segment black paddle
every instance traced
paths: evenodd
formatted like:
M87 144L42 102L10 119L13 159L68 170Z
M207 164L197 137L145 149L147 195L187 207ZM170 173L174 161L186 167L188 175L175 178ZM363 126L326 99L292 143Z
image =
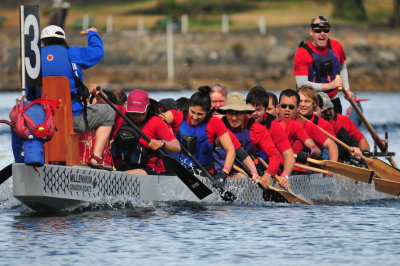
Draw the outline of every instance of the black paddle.
M257 184L263 191L263 192L262 196L265 201L269 201L279 203L289 203L289 201L282 195L278 192L274 190L266 188L259 182L257 182ZM243 162L236 158L235 159L235 163L237 163L240 167L240 168L244 170L248 177L251 177L252 175L247 167Z
M3 168L0 172L0 185L5 182L8 178L12 176L12 164L9 164L9 165Z
M181 145L181 149L201 170L212 183L215 188L217 188L222 199L227 202L232 202L236 200L236 196L231 192L218 185L219 181L221 183L224 181L217 180L217 183L214 177L207 171L203 165L201 165L199 161L188 151L184 145Z
M211 194L213 192L193 174L187 169L179 163L172 157L168 155L161 149L157 150L157 151L163 159L165 164L169 169L173 169L175 173L186 186L200 199L202 199ZM100 87L97 87L97 90L100 91L99 96L109 104L129 125L144 139L148 142L150 142L150 138L146 135L125 115L105 96Z

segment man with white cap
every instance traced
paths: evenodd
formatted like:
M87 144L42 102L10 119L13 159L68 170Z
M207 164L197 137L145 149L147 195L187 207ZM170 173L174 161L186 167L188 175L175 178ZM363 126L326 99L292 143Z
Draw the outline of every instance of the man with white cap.
M63 76L69 78L72 103L72 109L74 128L76 132L82 133L90 130L95 129L95 141L93 150L88 165L89 167L111 170L113 169L103 165L102 153L105 146L108 141L114 123L115 113L113 109L108 105L104 104L94 104L86 107L86 101L87 93L82 85L83 76L82 71L95 65L100 62L104 55L104 50L101 38L96 28L92 27L80 34L88 36L88 45L83 47L69 47L66 41L66 36L64 31L60 26L50 25L41 30L41 51L42 77L53 76ZM27 88L27 99L30 100L41 97L40 88ZM90 93L96 93L94 86Z
M370 151L370 147L368 142L364 136L355 125L348 117L338 113L334 112L334 106L329 97L326 93L322 92L317 92L321 97L323 102L323 106L321 116L331 124L338 138L350 146L354 146L355 152L351 155L356 156L360 156L362 151Z

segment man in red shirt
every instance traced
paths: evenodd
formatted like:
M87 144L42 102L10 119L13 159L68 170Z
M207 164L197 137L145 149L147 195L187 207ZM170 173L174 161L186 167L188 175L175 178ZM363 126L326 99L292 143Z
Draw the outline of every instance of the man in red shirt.
M321 116L327 120L332 125L336 135L341 140L350 146L352 146L354 150L353 156L360 156L362 151L370 151L370 147L368 142L364 136L355 125L349 117L336 113L333 108L333 105L328 95L322 92L317 93L320 95L323 102L323 104Z
M319 128L311 122L307 122L297 117L299 107L300 99L299 95L295 90L287 89L282 91L279 98L278 110L279 116L278 122L285 128L289 138L292 142L292 148L294 153L296 154L301 151L304 147L305 143L297 140L291 139L291 135L296 136L298 129L293 126L292 120L296 121L304 130L311 139L317 144L319 148L323 147L327 149L329 154L329 159L333 161L337 161L338 157L338 150L337 146L333 141L323 134Z
M295 161L292 148L290 144L286 133L282 126L276 121L276 117L266 112L269 106L268 103L271 104L271 99L265 89L261 86L256 86L251 89L247 95L246 99L246 103L253 107L255 110L250 116L257 122L265 126L273 141L276 147L283 157L284 160L282 176L290 176L292 172L294 165Z
M317 91L323 91L328 94L332 101L336 113L342 113L342 108L338 94L338 88L343 87L348 90L349 86L347 67L345 62L346 58L343 48L338 41L330 40L330 24L326 17L320 16L312 19L309 34L312 40L305 43L301 43L294 57L294 71L297 87L304 85L310 85ZM340 75L340 78L336 78L336 75ZM350 96L352 98L352 94L349 90Z
M229 130L233 132L240 142L248 154L256 154L262 151L268 156L269 161L269 165L266 171L261 177L260 182L265 186L269 185L270 177L274 177L280 185L286 189L288 188L288 177L287 175L283 177L277 175L280 163L284 160L276 148L266 128L246 115L254 112L254 108L246 104L242 94L235 92L230 95L227 100L227 105L224 106L217 110L219 113L226 114L222 119Z

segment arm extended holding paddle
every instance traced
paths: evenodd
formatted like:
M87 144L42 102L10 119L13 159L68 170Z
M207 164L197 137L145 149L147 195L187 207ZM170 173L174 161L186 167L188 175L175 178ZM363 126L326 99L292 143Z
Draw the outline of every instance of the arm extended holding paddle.
M347 91L341 87L340 86L339 90L343 91L344 94L346 98L350 103L353 108L356 112L366 127L373 139L376 144L382 152L387 152L387 146L376 132L368 121L352 98L348 91ZM387 158L393 167L397 168L397 164L395 162L392 157L387 157Z
M265 186L263 185L259 182L257 182L257 184L263 191L263 197L265 201L282 202L293 203L297 203L305 205L311 205L313 204L295 195L290 191L287 191L279 189L269 185L269 184ZM241 167L234 165L234 169L250 178L251 174L250 172L244 164L239 160L235 159L235 163L239 164Z

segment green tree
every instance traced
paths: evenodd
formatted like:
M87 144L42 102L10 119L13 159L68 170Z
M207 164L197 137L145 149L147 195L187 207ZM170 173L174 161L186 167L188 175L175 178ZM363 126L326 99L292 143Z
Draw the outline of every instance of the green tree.
M390 26L394 28L400 28L400 0L393 0L394 6L394 10L389 22Z
M364 8L363 0L332 0L333 6L333 17L349 20L351 20L362 21L367 19L367 15L365 7Z

